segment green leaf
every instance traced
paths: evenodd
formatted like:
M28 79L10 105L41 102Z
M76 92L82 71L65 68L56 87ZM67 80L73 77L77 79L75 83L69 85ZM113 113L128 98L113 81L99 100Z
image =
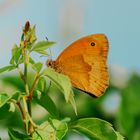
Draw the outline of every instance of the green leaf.
M58 118L59 114L59 113L54 102L53 101L48 95L47 93L49 86L47 89L45 77L41 77L38 82L37 87L37 89L35 93L34 92L34 97L35 101L49 112L53 117Z
M40 72L43 66L43 64L39 62L37 64L36 62L33 66L32 64L32 67L38 74Z
M10 140L29 140L30 139L27 135L20 133L17 131L16 131L11 128L8 129L8 134L10 138Z
M10 105L9 112L15 112L15 104L12 102L10 102Z
M75 105L74 95L72 90L72 86L69 78L67 78L69 77L62 74L58 73L53 69L51 68L47 68L43 73L45 75L52 81L54 82L54 83L60 90L64 95L65 99L67 103L70 102L76 114L77 114L76 103Z
M5 93L0 93L0 108L6 104L10 99L18 100L21 95L21 93L20 92L16 92L11 96L9 96Z
M54 126L55 126L57 131L56 132L56 137L60 140L65 136L68 130L67 124L63 122L61 122L57 120L56 122L54 120L53 122ZM55 122L56 123L58 124L56 126Z
M39 53L43 51L43 52L55 44L55 42L47 41L41 41L37 43L33 46L33 47L31 51L39 52Z
M11 100L16 100L15 101L19 100L22 95L20 92L16 92L11 96L9 96L5 93L0 93L0 119L4 119L10 116L11 114L12 116L12 114L15 110L15 104L14 106L13 101L11 103Z
M40 50L39 51L35 51L38 53L44 55L49 56L49 55L46 51Z
M15 44L13 48L12 49L12 57L10 61L10 64L15 65L15 64L19 64L19 62L22 52L21 47L19 47Z
M74 97L74 94L72 90L71 89L70 99L69 99L72 106L76 115L79 115L77 113L77 109Z
M52 123L51 123L48 121L47 121L40 125L38 129L37 128L36 132L33 133L33 138L36 140L62 140L62 139L66 134L68 130L67 124L58 120L54 120L56 119L52 120Z
M73 123L72 124L72 129L77 131L83 134L84 134L91 139L98 140L124 140L122 139L124 138L117 134L119 133L116 134L116 133L112 127L113 126L109 123L103 120L96 118L83 118L85 119L80 119L76 121Z
M12 71L10 70L16 69L16 66L10 65L11 66L6 66L2 68L0 68L0 73L7 71Z
M11 99L12 99L16 101L20 100L21 97L24 97L22 96L26 94L23 92L23 93L19 91L17 91L13 94L12 95Z
M42 73L45 75L52 81L55 83L55 84L61 91L64 95L66 102L68 102L70 100L72 87L70 80L71 79L67 78L69 77L62 74L57 73L54 69L50 68L48 68Z
M22 64L24 61L24 57L22 55L19 60L18 64Z
M40 78L37 85L37 89L41 92L45 92L47 89L45 77L41 76L43 77L40 77ZM49 87L48 86L48 88L49 88Z
M115 132L117 136L117 140L124 140L124 138L119 132Z
M54 102L53 101L47 94L47 93L42 92L42 94L41 92L39 96L39 91L37 94L37 91L35 95L35 92L33 97L37 103L47 110L52 116L56 118L56 117L60 116L58 115L58 111L56 107Z
M9 112L10 105L8 104L3 105L5 106L0 107L0 120L6 119L8 117L12 115L12 112Z
M35 64L35 62L30 56L29 59L30 64L33 64L31 65Z
M31 32L30 41L30 43L33 43L31 44L35 43L36 39L37 41L36 32L36 26L33 26L30 32Z
M10 97L5 93L0 93L0 108L6 104L8 102L11 97Z

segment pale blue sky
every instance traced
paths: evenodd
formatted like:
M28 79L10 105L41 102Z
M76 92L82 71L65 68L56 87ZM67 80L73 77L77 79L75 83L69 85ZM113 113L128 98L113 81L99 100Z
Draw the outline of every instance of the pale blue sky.
M58 44L52 49L52 53L54 58L69 44L74 40L80 37L91 34L96 33L104 33L108 36L110 44L109 59L109 65L118 65L125 68L130 69L140 69L140 61L139 63L140 55L140 44L139 46L140 38L140 0L0 0L0 56L0 66L3 66L7 64L10 57L10 50L13 44L19 40L19 36L21 33L21 26L24 25L25 21L30 20L31 24L36 24L37 28L37 34L40 40L45 38L46 35L50 40L56 41Z

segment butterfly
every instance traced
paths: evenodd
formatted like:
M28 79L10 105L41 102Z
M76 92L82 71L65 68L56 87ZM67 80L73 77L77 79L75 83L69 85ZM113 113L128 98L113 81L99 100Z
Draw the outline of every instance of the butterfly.
M70 79L73 86L74 87L96 97L102 96L109 84L109 77L107 64L107 60L109 45L107 37L103 34L93 34L79 39L70 45L60 54L56 60L57 61L49 60L47 64L47 65L52 68L53 68L58 72L68 76Z

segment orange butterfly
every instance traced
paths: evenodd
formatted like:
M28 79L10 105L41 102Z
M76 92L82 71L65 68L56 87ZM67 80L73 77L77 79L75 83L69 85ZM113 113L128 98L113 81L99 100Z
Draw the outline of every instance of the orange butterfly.
M107 58L109 46L107 38L104 34L95 34L81 38L73 43L62 52L55 61L49 60L47 65L55 69L56 71L66 75L69 77L74 87L97 97L101 96L105 91L108 86L109 80L109 76L106 61L107 63Z

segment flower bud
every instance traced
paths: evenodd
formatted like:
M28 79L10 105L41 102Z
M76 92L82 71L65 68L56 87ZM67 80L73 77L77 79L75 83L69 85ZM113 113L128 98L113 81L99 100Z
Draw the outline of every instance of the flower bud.
M30 22L28 20L25 25L24 32L27 33L29 31L30 27Z

